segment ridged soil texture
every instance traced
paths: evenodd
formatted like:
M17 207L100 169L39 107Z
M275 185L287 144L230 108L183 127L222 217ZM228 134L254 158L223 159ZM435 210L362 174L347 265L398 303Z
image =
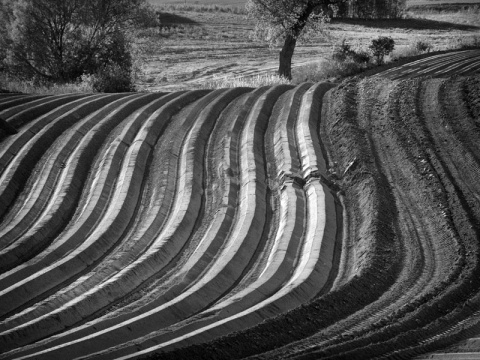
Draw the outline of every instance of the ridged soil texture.
M341 359L410 358L449 345L461 352L475 347L480 329L479 261L480 217L480 77L441 78L394 81L378 77L335 84L325 83L148 94L113 94L42 96L0 94L0 359L252 359ZM415 69L420 73L439 75L459 71L455 61L472 70L476 65L476 52L461 52L417 61ZM391 78L406 77L412 66L385 73Z

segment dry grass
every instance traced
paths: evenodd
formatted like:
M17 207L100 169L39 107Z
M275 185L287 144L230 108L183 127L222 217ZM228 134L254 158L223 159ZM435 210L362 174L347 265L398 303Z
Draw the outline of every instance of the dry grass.
M137 34L137 44L142 54L142 68L136 83L138 89L144 91L171 91L203 87L251 86L279 83L272 75L278 67L279 46L271 48L265 43L252 37L254 25L244 14L236 12L235 7L243 7L238 1L203 1L199 4L190 4L177 0L150 0L152 4L160 9L171 9L162 15L164 21L160 27L139 30ZM304 81L320 81L333 78L337 79L364 71L366 66L350 62L340 63L331 61L332 47L345 38L355 50L367 49L372 39L382 36L390 36L395 40L396 48L394 53L385 60L391 61L424 53L417 48L419 40L429 45L431 51L445 50L479 46L480 8L475 6L458 10L436 10L427 8L408 13L408 18L402 20L333 22L327 26L328 36L313 36L307 44L298 44L293 59L293 83ZM43 86L41 91L49 92L89 91L88 87L81 83L56 86ZM14 83L14 88L37 92L33 84Z
M272 74L264 74L248 77L249 76L220 77L216 77L211 80L205 82L203 87L209 89L229 88L240 87L249 87L254 88L263 86L267 86L285 84L289 84L292 82L278 75Z
M73 93L89 93L93 92L92 81L87 77L83 77L81 81L74 83L65 83L61 84L51 83L41 83L28 80L23 80L4 74L0 74L0 89L9 91L10 92L17 92L30 94L49 95L55 95Z
M242 14L246 14L245 6L220 5L216 4L202 4L180 3L161 3L153 1L149 1L158 11L163 12L192 12L225 13Z

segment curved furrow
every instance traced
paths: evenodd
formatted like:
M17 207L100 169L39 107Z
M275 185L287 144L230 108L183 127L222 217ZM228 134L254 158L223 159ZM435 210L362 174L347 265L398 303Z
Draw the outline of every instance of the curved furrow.
M362 323L364 319L360 317L361 313L357 312L353 318L348 317L344 320L339 320L331 326L323 329L319 334L308 337L297 343L273 351L258 357L263 358L273 358L285 356L288 354L293 354L301 356L310 356L306 354L316 351L327 341L331 341L334 336L340 334L345 334L345 329L351 328L352 324ZM311 170L306 173L311 177L311 181L319 182L318 177L331 186L333 185L326 167L326 157L318 160L313 156L308 156L309 152L313 152L313 144L308 143L312 141L310 137L305 137L309 140L304 147L304 159L312 164ZM331 267L336 264L333 261L334 255L335 234L329 236L331 243L321 250L322 261L325 265L324 272L328 274L331 270L337 270ZM355 268L355 263L361 263L360 258L365 252L365 246L360 243L359 250L355 251L351 254L352 267L352 271L359 273L358 264ZM327 216L332 217L332 213L339 212L339 218L332 221L341 221L341 211L335 209L333 198L331 198L329 204L327 201ZM349 96L344 97L333 96L337 101L341 99L348 102L353 105L361 101L361 98L357 99L355 94L347 94ZM325 93L329 88L328 84L324 84L323 89L319 86L315 91ZM373 304L366 304L366 314L362 315L365 319L373 310L369 309ZM336 225L331 223L326 227L326 231L334 231ZM336 271L332 271L332 275L329 280L329 284L333 284L336 275ZM369 104L368 110L375 110L375 105ZM337 284L335 288L338 291L342 289L342 285ZM311 125L314 129L318 128L318 122ZM343 281L348 285L350 275ZM330 111L329 107L326 107L324 116ZM321 144L317 144L318 149L323 152ZM320 172L316 170L319 163L321 163ZM363 200L363 208L369 204ZM347 169L353 167L347 165L352 162L346 162ZM325 191L327 192L331 191L324 185ZM362 158L354 158L360 163ZM325 136L324 129L321 136ZM350 247L347 251L353 251ZM334 199L336 203L340 200ZM309 123L306 120L305 125ZM323 279L324 282L328 279Z
M148 359L237 358L354 359L411 358L449 345L449 349L431 356L460 356L460 352L475 349L480 325L480 186L477 181L480 174L480 82L477 77L444 79L447 75L480 70L478 50L433 55L367 79L352 79L339 84L317 84L195 91L169 94L77 95L40 97L20 95L0 96L0 271L0 359ZM380 78L419 77L413 80L395 81ZM421 78L424 73L438 78Z
M7 123L17 129L21 133L27 133L20 137L10 138L4 141L0 150L0 171L4 170L12 156L5 157L6 154L17 151L32 137L53 119L70 110L81 102L81 99L87 99L94 95L78 94L68 94L59 96L49 97L38 99L30 103L14 106L1 112L0 115ZM23 128L28 127L31 131ZM10 149L13 144L14 148ZM37 121L40 124L36 125Z
M103 157L99 159L101 164L88 192L83 196L88 198L76 212L80 213L75 217L75 224L63 232L55 241L52 248L45 252L45 256L50 258L45 267L39 272L19 281L0 293L4 296L10 298L24 293L28 294L29 298L25 295L17 301L17 306L59 284L64 281L69 281L72 276L84 270L88 265L93 264L116 242L123 231L122 227L128 226L125 215L129 218L135 210L136 200L125 203L121 200L127 195L136 199L142 183L138 179L134 182L128 181L134 176L143 178L143 170L135 172L135 167L141 166L148 158L148 154L139 157L138 151L146 152L145 148L151 147L150 142L155 140L155 134L159 134L174 113L190 102L203 95L206 92L198 91L180 97L169 102L156 115L160 117L162 121L150 121L144 126L142 131L137 135L142 126L142 117L131 116L122 124L121 131L115 139L105 148ZM130 165L128 156L124 161L123 157L129 155L132 161ZM67 257L63 255L65 251L70 251ZM125 204L130 208L124 209ZM135 160L139 158L138 165Z
M371 156L370 141L363 129L364 125L359 117L362 112L357 106L362 100L354 82L344 84L330 93L326 100L326 127L322 126L322 136L328 136L327 144L331 147L329 158L335 167L336 180L344 190L344 202L347 207L346 215L349 221L348 235L353 240L350 246L343 247L344 251L350 252L349 258L352 263L345 273L339 272L342 281L334 286L330 292L325 294L305 308L304 316L307 316L302 337L297 338L298 342L256 357L261 358L290 357L321 358L337 352L321 352L324 344L336 335L345 336L340 343L351 338L346 331L357 324L364 324L362 317L368 319L372 311L382 309L382 298L397 278L401 258L399 245L394 233L395 224L393 220L396 209L392 207L390 191L388 184L377 163ZM367 108L370 112L379 110L378 104L370 103ZM297 330L300 325L295 322ZM315 319L321 316L326 318Z
M188 255L185 263L180 260L180 265L176 265L164 275L150 285L151 289L146 292L142 291L142 296L131 304L127 304L126 308L106 315L106 319L101 319L94 325L97 329L106 328L136 315L140 315L162 304L179 295L185 289L201 279L199 276L206 270L227 236L230 230L237 208L238 178L238 142L239 132L243 126L248 112L243 109L239 112L234 100L232 109L227 108L218 121L223 123L222 126L232 128L228 132L233 138L223 138L222 144L225 140L225 149L221 147L220 151L225 151L226 162L224 166L226 171L219 171L225 179L225 184L227 191L224 195L222 201L224 205L217 210L213 219L205 233L200 233L201 239L194 244L197 244L192 253ZM259 89L250 95L242 102L250 106L266 89ZM76 335L78 337L85 332L80 330ZM231 116L235 116L235 121L228 120ZM209 174L210 178L217 174ZM196 230L194 237L198 235ZM168 275L171 271L172 275Z
M122 316L115 314L115 320L130 317L133 312L140 314L172 299L200 279L200 275L208 268L221 247L231 228L237 210L239 174L238 161L239 136L248 113L244 109L249 107L266 89L260 89L250 94L245 94L231 102L219 118L209 146L208 167L207 171L209 179L206 180L207 202L213 198L212 204L206 203L205 208L206 216L195 232L192 238L190 249L182 252L182 259L163 276L153 281L146 290L142 290L142 297L127 306L126 310L121 310Z
M445 78L459 73L460 70L464 69L468 69L471 71L476 68L479 61L478 59L462 59L457 62L450 62L433 66L422 71L418 71L417 74L419 76L432 76ZM450 60L455 61L455 58Z
M480 67L480 52L477 50L466 50L460 51L451 52L429 56L425 58L408 63L399 67L393 67L374 76L387 77L394 80L427 75L434 76L447 77L451 75L451 74L470 73L474 72L477 67L477 63Z
M85 134L82 140L66 162L68 164L62 177L63 182L59 183L51 200L51 205L47 213L53 218L65 216L65 204L71 203L66 194L70 197L77 193L79 197L85 182L89 168L99 148L113 129L122 122L125 129L129 128L123 119L131 112L134 113L128 117L136 123L137 129L145 119L161 106L179 94L175 94L164 96L152 94L139 97L138 96L122 105L113 101L112 106L117 107L114 111L109 107L101 110L91 118L96 125L88 132L82 130ZM24 278L41 269L62 256L60 241L56 241L56 249L51 248L31 261L27 262L16 268L11 273L3 274L0 279L3 288L8 286L6 281L10 280L10 285L20 279ZM16 319L12 322L2 323L0 329L11 328L14 323L20 320ZM35 305L30 317L39 315L39 311ZM70 247L65 241L62 246L65 254ZM60 302L58 296L53 303L58 307ZM22 321L29 321L27 316L21 314ZM135 111L134 110L146 102L150 103ZM135 132L134 128L130 128L129 132Z
M22 191L27 195L19 201L16 201L3 220L3 224L0 227L0 236L5 236L6 229L12 228L21 221L22 217L17 214L22 211L27 211L30 207L25 205L25 201L36 199L45 201L48 196L39 196L44 189L38 185L46 183L49 176L54 179L58 177L53 175L50 170L54 167L55 161L60 169L55 169L55 171L67 171L71 166L72 153L81 153L85 147L89 146L89 158L91 162L95 153L90 146L100 147L103 140L109 133L112 127L117 125L122 119L122 111L122 103L129 98L122 98L113 101L80 121L62 134L42 157L46 162L40 160L33 172L38 173L43 172L45 176L37 175L35 179L30 179L30 184ZM138 98L138 95L131 95L130 100ZM88 168L83 168L84 176L88 172ZM39 194L32 195L32 189ZM51 153L51 157L47 159L48 153ZM35 202L35 206L41 206ZM77 176L81 173L77 171ZM53 149L56 145L57 150ZM45 169L48 165L49 170ZM52 189L55 187L50 185Z
M53 303L57 306L50 317L53 316L53 320L50 318L36 319L36 327L47 327L53 332L60 326L64 327L73 324L80 311L76 310L68 309L68 306L75 306L77 309L83 306L79 301L73 301L78 293L86 293L101 280L104 281L113 275L117 270L123 268L135 259L135 254L139 254L145 250L145 232L141 228L145 226L144 215L143 213L134 227L137 231L130 231L131 240L127 234L126 239L122 245L123 250L117 251L103 261L106 264L100 264L95 271L96 273L89 280L75 286L68 294L65 290L60 297L71 301L64 308L57 308L61 305L57 297ZM151 136L153 132L152 125L158 114L156 114L150 118L148 126L143 126L143 132L145 136ZM77 318L77 322L89 316L87 311L96 312L102 307L98 306L92 309L91 307L87 310L81 310L82 318ZM68 317L68 321L59 323L58 317L64 318ZM110 298L107 303L108 306L115 303L115 299ZM81 300L85 303L92 302L91 297ZM25 331L22 331L22 340L26 341ZM152 211L150 216L158 216L156 211ZM63 313L74 312L73 316L69 316ZM95 296L104 297L103 293ZM35 333L35 329L29 331ZM31 322L28 327L32 328ZM139 246L142 242L144 246ZM95 303L100 305L100 301ZM117 256L113 256L118 252Z
M447 77L464 72L475 72L476 68L480 67L480 61L479 57L475 57L477 58L465 59L463 61L450 64L446 67L438 68L433 72L443 77Z
M25 97L25 94L21 93L6 93L2 92L1 94L0 92L0 103L12 100L13 99Z
M227 289L242 272L243 268L248 265L248 260L252 255L259 237L258 230L264 226L256 222L263 218L265 202L265 186L264 181L256 183L255 179L264 179L261 145L270 110L279 93L285 92L286 88L281 86L269 91L259 99L250 112L242 137L241 170L242 183L240 193L244 200L240 202L239 217L232 232L222 256L216 256L216 265L211 267L200 283L191 287L177 298L158 308L98 333L89 339L88 348L81 351L88 353L92 351L92 344L97 344L98 350L104 349L106 342L114 344L129 339L132 333L127 328L136 329L135 333L147 332L149 328L153 330L157 327L152 319L158 318L163 324L183 317L198 308L208 304L209 300L219 296L222 292L222 288ZM69 344L70 351L80 349L86 338L77 340L78 345L75 347L75 341ZM69 348L55 351L56 355L62 350L66 352ZM254 150L260 146L259 152ZM176 304L175 310L171 307ZM261 166L256 165L257 160ZM251 243L247 244L246 239Z
M15 234L8 235L9 228L13 228L12 221L22 221L17 218L18 211L25 207L25 203L31 195L32 188L41 193L43 185L49 182L48 177L54 161L55 157L62 151L63 145L63 141L69 141L73 142L78 141L82 135L74 132L71 128L79 127L83 122L88 120L89 115L85 118L79 119L78 123L72 124L72 127L68 128L56 138L52 137L52 143L40 151L37 162L32 164L28 179L9 210L5 215L3 223L0 227L1 248L4 248L11 244L18 235ZM56 175L61 169L58 163L53 172L54 173L50 180L50 182L57 177ZM32 132L27 131L32 138L28 140L30 143L36 140L33 136ZM46 198L39 200L39 206L46 201ZM22 154L22 147L15 152ZM23 144L28 150L29 142ZM17 141L15 145L21 145L21 141ZM48 170L43 168L50 166ZM10 149L5 149L6 153ZM24 160L21 156L19 160ZM39 173L44 170L43 174Z
M277 297L277 283L282 283L282 268L287 267L286 263L293 259L292 252L296 252L302 231L305 202L303 190L289 186L282 193L280 215L285 221L288 216L289 222L281 221L273 249L275 255L257 281L252 282L242 290L224 299L192 318L168 328L163 332L151 333L140 342L131 343L105 353L97 354L102 358L132 358L158 350L167 351L176 348L198 343L203 343L217 337L252 326L267 318L286 310L288 306L277 306L265 309L267 305Z
M21 313L9 320L3 323L0 328L2 330L15 327L11 324L17 324L31 320L37 316L41 316L44 311L49 311L44 308L49 308L50 311L59 307L64 302L69 301L66 295L67 289L62 290L61 297L58 293L53 297L48 299L42 304L36 304L30 310L30 314ZM123 122L122 126L124 131L135 134L140 126L159 108L169 101L180 95L182 93L174 93L162 97L148 105L138 110ZM92 154L87 151L82 151L82 148L91 144L92 138L98 137L100 131L95 130L85 135L85 146L79 147L74 154L70 163L83 162L85 157L89 158ZM67 176L74 180L84 172L87 173L91 163L85 162L86 169L75 168L75 172ZM132 120L137 129L127 126ZM112 135L123 138L122 131ZM94 273L99 276L103 275L97 268ZM56 252L50 251L50 255L55 255L59 250L58 248ZM63 248L67 249L69 247L65 241ZM70 294L70 298L77 296L74 294ZM77 214L76 220L81 220ZM57 241L57 246L62 246L58 243L61 241ZM62 190L61 193L66 193L67 191ZM85 184L85 188L90 187ZM80 281L86 281L84 278ZM102 126L101 122L98 126Z
M95 143L88 143L85 139L91 139L91 136L84 136L90 131L98 136L92 140L105 138L112 127L137 107L151 100L156 94L140 96L131 94L131 98L122 98L109 104L83 119L62 134L40 159L33 172L34 176L25 187L12 209L4 218L9 225L0 230L0 235L3 244L15 244L5 248L0 254L9 251L8 257L19 260L15 261L14 265L27 260L21 256L28 256L30 250L21 244L29 243L27 231L33 228L42 234L43 239L35 244L36 248L41 248L43 243L54 237L61 229L64 223L67 223L76 203L88 168L83 167L83 172L76 171L75 183L72 184L72 177L61 173L69 171L69 159L80 143L80 153L88 146L88 152L91 158L84 160L90 162L95 152ZM5 284L3 280L5 273L0 279L0 287L7 287L11 284ZM69 180L72 187L61 183ZM5 262L1 268L5 268L9 265ZM96 130L91 129L96 125ZM97 146L102 145L98 141Z
M281 195L280 221L279 228L270 250L264 255L265 259L260 262L266 263L257 271L250 271L253 275L246 274L236 287L232 288L225 296L211 307L195 316L168 328L156 335L150 334L148 339L155 335L155 342L170 341L174 338L221 320L226 317L244 310L267 298L270 294L274 294L287 279L293 268L303 230L303 224L305 201L303 193L298 187L288 183ZM312 85L304 84L280 97L276 105L289 110L280 113L280 119L273 118L269 123L269 128L275 128L275 134L288 124L291 128L297 114L301 96ZM288 139L276 137L276 144L284 142L283 146L276 146L276 153L280 153L283 149L288 148ZM295 161L285 158L291 155L289 150L278 162L282 164L290 164ZM298 104L291 109L292 102ZM283 131L283 136L287 137L287 132ZM291 173L292 169L288 167L287 171ZM299 172L298 165L295 171ZM276 116L274 111L272 116Z
M300 177L300 161L297 153L297 149L295 137L295 127L298 117L298 112L303 94L311 87L311 84L301 84L296 91L291 90L291 95L286 99L281 100L283 107L278 119L274 119L276 123L273 142L274 148L273 158L276 165L276 172L275 176L281 183L284 177L295 178Z
M369 122L370 132L387 143L377 151L377 143L372 143L373 149L389 181L392 185L392 191L395 198L399 216L397 220L397 236L403 243L404 261L405 267L401 270L395 283L390 289L376 301L366 307L350 319L338 323L320 336L314 338L316 345L307 350L298 353L298 357L307 356L327 357L327 354L341 354L349 349L355 349L348 355L344 354L338 356L372 356L360 350L363 344L370 344L379 341L389 327L401 326L408 327L402 324L407 313L415 309L411 304L421 304L428 298L430 289L437 275L434 247L436 234L431 232L431 225L415 215L422 211L416 200L409 198L409 188L404 188L399 184L406 184L413 175L409 175L409 171L415 171L415 167L390 168L382 164L394 164L399 162L399 157L410 157L399 154L392 154L388 151L388 147L399 149L395 144L397 140L386 137L388 124L382 119L389 119L392 109L389 109L392 99L400 98L398 89L390 89L377 85L374 92L370 92L371 84L365 88L360 87L359 92L361 96L359 114L365 114L365 120ZM379 101L381 105L377 110L375 102ZM380 338L374 336L378 330ZM417 250L411 251L415 248L421 250L421 254ZM393 113L399 111L394 108ZM363 338L367 333L367 339Z
M3 171L7 163L12 157L11 150L8 158L7 156L5 159L5 152L14 139L8 137L8 135L16 134L21 131L20 127L24 124L36 118L60 105L86 96L83 94L71 94L69 95L53 97L53 102L51 97L39 96L21 96L16 101L6 102L1 111L0 112L0 142L3 143L0 149L0 171ZM25 99L28 99L32 97L32 101L27 101L25 104ZM34 134L29 134L27 135L31 136ZM13 116L17 114L20 116Z
M0 117L5 118L10 116L3 110L16 106L29 103L31 106L35 100L39 100L50 96L52 95L22 95L20 96L5 97L0 97Z
M395 76L403 75L405 72L411 69L425 68L429 62L439 61L443 61L443 58L447 57L447 58L451 56L451 53L447 52L447 53L438 54L429 56L425 58L413 61L401 66L392 67L392 68L384 71L375 75L378 76L387 77L391 79L399 79L394 77Z
M214 337L253 326L263 320L293 308L313 297L327 281L331 269L336 225L334 200L330 193L325 193L319 180L311 178L303 189L290 182L283 185L281 192L281 208L282 220L278 226L277 239L270 257L271 261L257 280L233 296L229 295L206 312L200 313L194 324L186 320L181 329L171 328L183 336L175 339L170 332L147 339L150 343L172 339L163 344L154 346L141 352L142 354L158 350L166 350L207 341ZM292 110L296 118L307 114L306 120L307 126L313 116L318 122L319 112L308 114L311 105L316 111L320 107L301 100L310 99L320 100L330 86L316 86L308 94L302 95L311 85L296 88L296 101L293 97L280 98L278 102L288 103L292 101L297 104ZM192 350L180 350L162 355L162 358L187 358L194 355L199 356L198 347L193 347ZM274 126L277 132L291 117L289 105L287 111L282 114L283 120L280 126ZM296 256L295 266L282 264L282 259L288 263L288 256ZM301 235L303 231L305 197L307 201L306 227L305 234ZM283 269L292 268L287 280L277 277L282 274ZM304 239L302 246L296 251L295 238L300 236ZM300 165L296 148L291 148L297 159L298 168L293 168L294 172L298 173ZM107 356L117 357L125 352L117 351ZM275 149L278 154L285 148L277 145ZM280 164L291 164L296 162L280 160ZM261 301L255 303L251 300L259 296ZM310 141L310 135L298 141ZM285 213L291 214L290 220L285 220ZM317 126L316 122L311 130L315 133ZM281 136L276 135L276 145ZM140 353L123 357L130 358ZM303 132L299 132L296 136L303 136ZM280 249L288 245L291 249ZM304 124L292 127L301 128ZM303 118L296 123L305 122ZM278 280L281 287L275 285ZM235 357L232 352L228 357ZM298 254L292 254L292 250Z
M0 141L1 143L3 139L8 137L8 136L17 134L19 132L13 126L9 125L6 121L1 118L0 119Z
M1 111L0 116L4 119L11 125L19 129L30 124L30 122L40 118L50 112L58 108L71 102L74 102L80 99L85 98L92 97L94 94L67 94L65 95L59 95L50 97L42 97L30 102L13 105Z
M264 139L264 146L267 181L269 185L269 199L270 205L267 209L266 222L263 234L256 252L251 261L251 265L242 278L215 306L219 307L220 302L233 302L230 298L234 297L243 301L234 301L238 308L242 302L255 304L257 296L263 296L261 291L254 291L250 297L243 296L239 298L238 293L247 294L246 288L256 288L252 284L261 284L258 279L262 276L264 283L268 282L272 289L276 288L275 281L270 282L265 275L268 271L268 264L272 262L278 252L273 251L278 248L280 239L284 239L284 246L288 245L288 237L278 235L278 229L282 221L287 220L280 215L286 211L270 211L280 206L280 182L277 175L281 166L285 168L285 173L291 173L296 160L296 169L298 173L298 157L294 152L292 157L290 151L295 151L295 142L290 150L288 135L285 128L287 121L291 127L295 120L295 116L298 111L298 105L302 95L310 85L304 84L282 94L277 98L268 122ZM296 201L290 197L290 201L295 205ZM284 255L281 251L279 257ZM298 213L295 210L292 214ZM270 290L265 293L274 291Z
M457 152L461 151L462 147L465 149L462 154L470 164L467 167L472 171L476 171L475 169L480 162L480 150L478 146L478 139L480 136L479 124L480 126L480 100L478 96L478 92L480 88L478 78L462 78L458 80L453 79L442 87L439 95L442 108L447 114L443 115L445 122L445 131L449 132L459 144L454 147ZM470 178L467 181L473 185L478 184Z
M113 100L125 96L121 94L115 94L113 95L99 95L92 97L87 97L83 96L79 99L62 106L37 119L12 139L3 144L5 146L0 154L0 168L2 172L0 176L0 218L4 215L6 210L11 206L13 201L24 186L31 174L31 170L41 157L43 153L47 150L62 133L80 119ZM15 116L22 120L21 113Z
M44 314L58 311L63 311L69 306L61 307L71 301L75 304L74 299L80 294L93 288L95 284L108 278L120 270L122 266L131 262L145 250L161 229L171 207L176 184L177 160L184 137L192 125L192 119L184 121L195 101L205 94L205 91L194 91L178 96L182 93L174 93L167 96L151 110L155 110L153 114L149 111L140 113L140 122L138 118L126 119L124 123L118 127L118 132L112 137L121 139L130 133L128 142L131 143L140 128L144 137L148 136L150 141L155 141L156 137L161 139L163 135L169 141L162 141L155 150L152 158L151 167L148 171L144 194L141 201L136 219L122 241L115 250L94 268L70 285L39 304L32 307L31 312ZM97 191L82 197L84 202L80 204L77 216L73 218L74 224L72 233L65 235L66 245L73 238L81 236L95 226L97 216L92 216L90 209L94 209L98 206L96 202L92 202L91 197L97 202L105 198ZM53 321L53 327L60 326L55 318L37 319L44 322ZM86 230L79 229L77 224L82 222L87 226ZM134 130L127 126L133 119L135 126ZM98 175L90 181L94 183L98 181ZM99 170L95 167L92 173L96 174ZM20 313L18 317L22 318L24 314ZM86 187L96 188L90 184ZM103 212L101 207L98 212Z
M452 76L456 75L467 76L477 73L480 73L480 62L478 59L477 61L473 63L468 66L463 67L457 71L457 73L452 74Z
M437 269L429 283L423 285L423 292L411 291L408 284L402 284L402 277L398 280L396 286L402 285L409 289L410 297L401 302L396 301L393 308L397 308L397 316L401 314L404 307L414 310L411 314L407 313L390 325L383 319L379 330L369 334L365 341L359 340L359 333L353 333L354 340L347 346L343 345L328 349L330 353L339 354L331 358L341 358L361 355L370 358L379 355L383 356L388 349L399 349L408 344L417 343L429 334L440 332L458 319L459 312L450 310L457 302L464 303L461 299L473 290L474 282L470 281L466 286L467 279L475 273L476 261L464 253L472 254L478 251L473 248L469 249L468 236L476 236L472 234L459 236L455 228L464 228L466 225L454 225L444 211L446 205L443 201L452 202L456 197L444 175L449 173L443 165L444 158L434 150L439 148L432 143L430 135L425 131L423 123L424 114L419 111L423 108L413 99L425 99L424 93L412 91L412 84L408 84L396 95L392 93L394 99L406 99L399 112L400 118L395 126L402 141L407 142L410 153L404 158L409 158L417 167L410 178L415 178L420 170L426 181L421 186L418 182L416 186L424 189L425 198L419 204L417 195L411 199L409 209L398 208L402 214L417 208L413 213L421 213L425 202L437 202L437 205L430 208L439 208L437 216L432 214L422 216L425 223L418 228L429 229L430 234L427 239L432 245L433 252L429 255ZM402 173L406 173L404 166L394 178L388 179L391 184L407 184L407 189L402 196L404 201L409 198L409 179L400 180ZM434 80L427 83L418 84L413 88L421 90L423 85L432 95L439 89ZM377 151L380 157L389 152L388 147L398 149L406 146L392 146L394 142L390 141ZM438 108L438 102L433 98L427 98L424 103L433 108ZM454 222L463 223L461 210L454 216ZM405 134L404 122L408 127L408 131L416 135L412 138ZM399 162L382 158L382 164L391 164ZM438 197L442 186L448 198ZM433 119L434 128L439 128L438 119ZM388 294L396 299L394 290ZM451 205L450 209L462 209ZM464 281L457 281L459 275ZM382 133L377 130L371 134ZM395 350L399 353L405 350ZM315 354L321 357L321 352ZM442 318L441 323L436 319ZM418 142L413 141L416 136ZM342 352L350 348L349 352Z
M186 140L180 165L180 192L173 212L185 212L185 220L182 221L182 216L173 216L170 220L173 226L166 225L165 232L173 235L177 232L177 242L167 242L166 246L173 246L179 250L182 246L179 235L186 232L185 241L188 237L188 226L193 226L192 216L196 216L198 210L192 209L197 207L201 188L193 187L189 190L181 185L192 184L193 176L202 171L200 166L206 141L219 114L228 103L246 90L240 89L225 91L217 91L204 98L192 111L192 120L196 120ZM114 302L116 298L123 296L115 281L109 280L100 287L85 294L84 299L76 299L74 307L62 316L74 316L79 312L84 313L89 310L84 307L95 297L98 301L107 304ZM129 280L122 289L125 293L132 290L148 277L148 273L144 271L139 271L139 267L145 266L145 262L141 262L147 257L154 258L154 254L146 253L140 257L140 261L136 261L125 269L129 271L120 271L114 278L122 277ZM153 259L147 265L152 269L157 268L156 272L169 263L166 259L163 266ZM158 247L165 241L167 236L159 236L160 244L153 244ZM197 187L202 185L201 179L196 179ZM135 279L131 276L142 274L141 278ZM193 206L188 200L193 196ZM111 285L118 287L114 290L110 289ZM205 109L197 118L198 112ZM205 108L209 102L213 103ZM186 178L182 182L182 177Z
M117 176L121 171L122 159L140 126L134 119L129 119L128 125L123 128L122 136L112 141L104 151L103 157L99 159L100 165L95 174L95 178L89 185L91 190L86 190L90 193L86 195L87 200L77 211L78 215L73 217L75 224L67 228L55 240L52 247L42 255L52 254L57 259L62 256L66 250L71 251L71 243L77 247L84 242L85 238L89 237L94 228L104 216L111 197L115 189ZM52 287L69 278L68 274L77 270L73 268L60 270L54 262L41 272L21 280L1 292L2 296L11 297L18 293L19 299L12 303L5 303L5 308L12 308L12 306L19 306L32 299ZM37 279L47 276L48 272L53 269L60 271L61 275L51 277L52 282L48 281L43 283ZM33 236L42 237L32 229ZM66 262L66 257L61 260Z
M463 332L468 333L469 324L458 325L468 319L470 323L477 316L475 312L480 302L478 274L479 270L478 257L480 251L478 247L480 216L479 186L474 179L478 179L480 165L474 154L468 150L478 151L470 142L478 142L479 136L478 128L472 127L473 121L466 113L465 103L461 99L461 87L465 79L457 79L446 81L430 81L422 84L419 100L426 140L431 153L436 160L434 165L440 179L445 185L447 197L446 209L444 215L451 223L451 227L457 231L456 237L464 250L464 261L460 264L461 270L460 279L450 285L448 289L438 299L440 314L432 314L431 318L436 320L424 328L424 333L433 335L403 351L410 354L416 354L441 346L445 346L458 340L458 334ZM456 144L446 149L444 144ZM466 303L472 304L472 307L465 307Z

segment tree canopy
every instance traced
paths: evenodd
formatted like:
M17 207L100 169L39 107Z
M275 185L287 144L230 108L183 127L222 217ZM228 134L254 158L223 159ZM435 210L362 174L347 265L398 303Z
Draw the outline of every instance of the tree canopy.
M0 0L0 18L1 46L3 50L0 55L4 67L30 78L36 76L57 81L67 81L74 80L85 73L94 73L101 67L113 63L123 67L131 66L131 58L127 48L125 29L134 22L139 10L145 5L145 0Z
M248 0L247 5L248 12L256 21L257 30L265 34L268 41L275 41L279 39L283 40L283 46L280 52L278 75L291 79L291 62L295 47L300 37L304 34L306 29L311 28L318 31L322 29L322 25L333 17L387 18L399 17L404 6L405 0Z

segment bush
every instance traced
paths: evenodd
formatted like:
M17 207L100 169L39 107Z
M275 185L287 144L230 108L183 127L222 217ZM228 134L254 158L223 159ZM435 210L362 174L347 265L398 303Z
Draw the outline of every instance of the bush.
M341 44L335 49L332 56L333 60L341 62L350 61L361 64L367 64L370 60L370 55L366 52L362 50L358 51L353 50L349 44L347 44L345 39L343 39Z
M310 64L292 69L292 83L296 84L303 82L317 82L331 80L336 81L343 78L356 75L365 71L371 66L370 64L354 62L353 60L347 59L346 61L328 60L322 60L315 64Z
M366 64L370 62L371 57L370 56L366 51L361 50L357 52L354 52L352 56L352 60L356 63L362 64Z
M127 33L135 27L155 26L158 22L153 8L148 6L145 0L22 0L1 0L0 5L0 68L12 75L25 80L40 78L47 82L68 83L76 82L84 74L95 75L102 84L112 82L126 84L133 70L132 49ZM116 85L112 88L126 88ZM125 87L131 90L131 85Z
M391 53L390 60L396 61L403 58L407 58L417 56L422 54L427 53L433 50L433 46L425 40L418 40L406 47L397 50Z
M92 86L94 91L99 92L111 93L122 92L131 92L135 91L135 87L133 82L131 73L129 69L123 68L119 65L114 63L106 66L99 70L96 74L92 76Z
M341 44L335 48L333 53L332 58L337 61L345 61L348 59L347 58L351 57L354 52L351 48L351 45L347 44L345 39L343 39Z
M383 64L385 56L389 54L394 50L395 44L394 40L390 37L379 37L378 39L374 39L369 47L373 55L376 59L377 64Z
M425 41L423 40L417 40L414 44L413 46L416 51L420 54L424 53L429 52L433 49L433 46Z

